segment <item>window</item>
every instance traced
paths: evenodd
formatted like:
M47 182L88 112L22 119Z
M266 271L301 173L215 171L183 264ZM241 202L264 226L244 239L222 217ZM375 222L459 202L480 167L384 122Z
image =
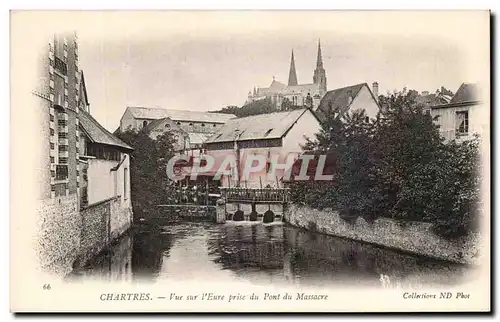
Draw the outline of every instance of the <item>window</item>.
M370 122L368 121L370 121L368 116L365 117L365 122L368 123Z
M67 75L67 64L63 61L57 57L55 57L55 69L63 75Z
M178 125L181 125L181 123L179 122L175 123Z
M459 135L467 135L469 131L469 126L468 128L469 123L468 116L468 111L459 111L461 112L456 112L456 134Z
M60 165L56 165L56 180L64 180L68 178L68 166L59 164Z
M213 124L213 127L216 127L216 124Z
M200 125L203 127L206 125L203 123Z
M166 129L167 128L170 128L170 124L165 124Z
M189 123L189 126L193 126L193 123Z
M142 127L145 128L147 125L147 121L143 121Z

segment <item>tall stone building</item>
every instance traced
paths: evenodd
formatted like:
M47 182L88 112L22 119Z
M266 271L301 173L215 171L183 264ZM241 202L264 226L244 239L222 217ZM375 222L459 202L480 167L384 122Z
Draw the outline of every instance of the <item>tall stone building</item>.
M317 58L316 63L316 68L313 74L313 83L299 84L295 64L295 59L293 50L292 49L290 64L288 84L286 85L274 79L269 87L262 88L258 87L254 87L253 91L249 91L246 104L259 100L270 98L272 103L277 109L281 109L286 106L309 107L314 109L318 107L321 100L327 91L327 83L326 72L323 66L321 43L318 42Z
M36 81L30 96L30 110L35 116L38 135L31 139L36 150L33 154L37 174L36 197L37 216L36 220L38 237L34 248L42 270L60 275L66 275L103 248L112 240L128 229L132 220L132 209L130 194L129 154L132 148L111 134L91 116L85 80L79 66L78 39L75 33L51 35L38 56Z

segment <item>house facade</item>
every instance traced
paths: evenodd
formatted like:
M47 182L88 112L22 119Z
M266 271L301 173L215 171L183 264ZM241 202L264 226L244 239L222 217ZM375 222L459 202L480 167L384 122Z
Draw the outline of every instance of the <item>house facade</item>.
M36 147L35 166L38 175L36 208L37 217L35 230L38 236L33 246L41 270L62 276L66 275L83 263L128 229L132 221L132 206L130 200L130 175L129 154L133 149L115 137L104 128L89 114L90 108L84 78L79 66L77 36L73 33L51 35L46 47L41 50L38 58L36 83L30 95L30 108L36 116L37 135L32 138Z
M367 83L363 83L349 86L328 91L321 101L315 112L318 118L322 121L326 119L328 115L334 111L337 111L342 113L348 111L352 112L360 110L364 110L367 118L371 119L375 118L380 110L380 107L378 103L378 83L374 82L373 85L373 92L369 87Z
M488 122L484 121L485 116L489 118L488 107L485 103L484 97L481 95L479 85L474 83L463 83L449 102L449 103L435 105L430 108L430 113L436 123L439 127L439 132L446 141L454 140L461 141L468 140L474 137L475 134L482 136L486 135L489 131L488 126Z
M207 153L215 160L216 167L220 166L223 161L228 155L232 155L236 161L235 166L240 168L228 168L228 173L221 176L221 183L223 187L241 186L258 188L267 186L276 187L281 186L284 170L273 172L273 165L277 163L291 167L302 151L302 145L307 142L307 138L314 139L314 135L320 130L321 126L319 121L314 114L311 109L297 109L295 110L256 115L229 120L223 127L206 142ZM256 155L265 157L265 165L262 170L253 172L248 176L244 175L245 162Z

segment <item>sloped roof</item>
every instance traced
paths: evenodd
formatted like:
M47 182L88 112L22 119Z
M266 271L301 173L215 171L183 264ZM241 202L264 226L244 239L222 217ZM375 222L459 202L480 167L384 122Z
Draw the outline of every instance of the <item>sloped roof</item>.
M206 143L225 142L232 142L239 136L238 141L258 139L264 139L281 138L308 109L297 109L295 110L256 115L246 117L231 119L215 134L206 141Z
M319 84L298 84L300 85L289 86L285 88L282 92L283 94L304 93L306 93L304 94L310 93L312 97L318 90L319 92Z
M134 149L116 137L108 131L96 120L88 113L84 111L80 111L78 115L79 115L79 123L82 128L92 142L97 143L109 145L119 147L125 149L132 150Z
M203 112L197 111L177 110L157 108L137 107L126 107L132 114L134 118L139 119L158 119L169 118L175 121L190 121L197 122L220 123L224 123L228 120L237 116L230 114L221 113Z
M83 71L84 70L80 71L80 91L84 93L80 93L83 94L85 100L84 102L86 106L90 105L88 99L87 89L86 88L84 75ZM82 96L81 94L80 96Z
M200 144L205 143L210 136L212 136L212 134L199 133L189 132L188 135L190 144Z
M480 99L478 84L472 83L463 83L448 103L442 104L437 104L430 107L436 109L453 107L460 106L473 105L477 103Z
M257 96L266 96L270 94L277 94L282 92L287 86L287 85L275 80L273 80L273 81L269 87L265 88L257 88Z
M320 114L328 114L332 110L339 108L343 110L347 109L350 105L349 98L350 96L354 99L363 87L363 86L367 86L369 90L367 83L358 84L336 89L327 92L322 99L316 111Z
M419 95L416 99L416 103L422 105L427 106L425 107L441 104L445 104L450 102L451 98L451 96L442 94L437 95L435 94L430 94L428 95Z
M153 130L163 122L163 121L168 118L163 118L159 119L156 119L150 122L144 129L147 132L151 132Z
M450 101L451 104L477 101L478 99L478 91L477 84L471 83L463 83L457 91L456 93Z

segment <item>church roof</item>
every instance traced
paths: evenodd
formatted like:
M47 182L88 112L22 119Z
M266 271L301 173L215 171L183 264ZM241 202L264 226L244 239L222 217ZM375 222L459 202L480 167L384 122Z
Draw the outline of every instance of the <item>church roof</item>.
M294 110L256 115L245 117L232 119L223 125L219 132L208 139L206 143L227 142L232 142L239 136L238 141L261 139L274 139L283 137L296 122L308 109L297 109Z
M79 115L79 123L83 130L86 135L87 135L91 142L96 143L109 145L118 147L129 150L133 150L134 149L116 137L108 131L96 120L88 113L84 111L80 111L78 115Z
M273 80L273 81L269 87L263 88L257 88L257 96L266 96L272 94L278 94L282 92L287 86L287 85L275 80Z
M196 122L219 123L224 123L228 120L237 116L230 114L220 113L204 112L196 111L178 110L157 108L137 107L130 107L126 107L132 114L134 118L139 119L156 119L169 118L175 121L191 121Z
M319 84L298 84L300 85L289 86L285 88L282 92L283 95L298 93L305 94L310 93L312 97L318 90L319 92Z
M353 100L365 85L369 89L368 85L365 83L358 84L349 86L328 91L322 99L316 111L319 117L327 114L333 110L339 108L343 110L347 109L352 101L350 102L349 98L350 96Z

